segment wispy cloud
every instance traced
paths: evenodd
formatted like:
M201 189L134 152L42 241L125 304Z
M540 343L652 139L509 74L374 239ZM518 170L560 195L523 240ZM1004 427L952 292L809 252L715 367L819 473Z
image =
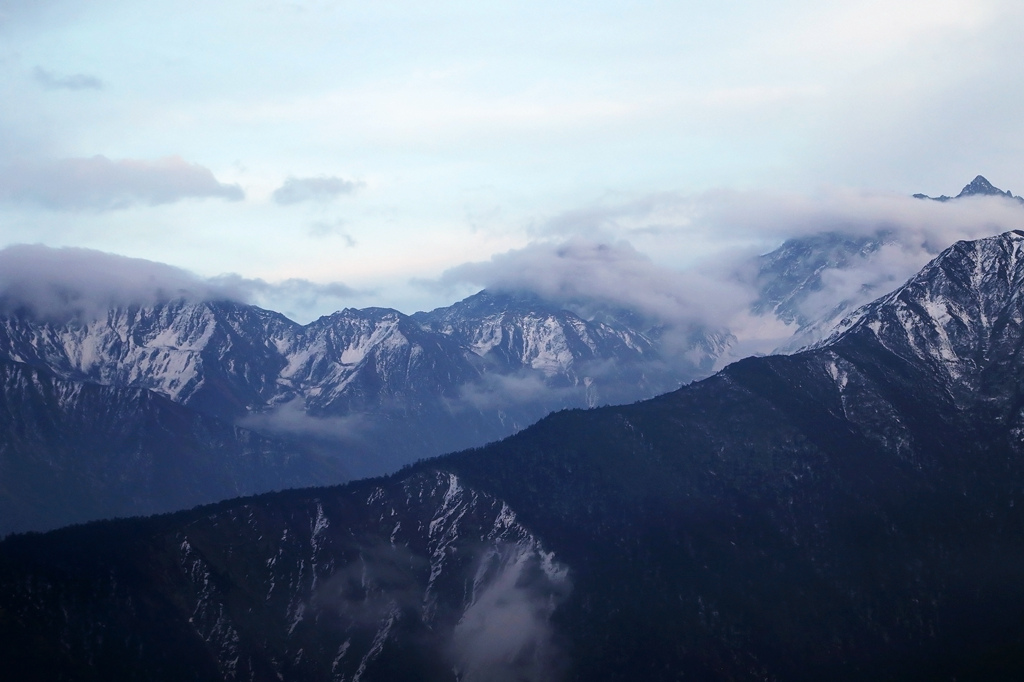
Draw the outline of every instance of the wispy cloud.
M173 156L152 161L129 159L113 160L101 155L91 157L40 161L19 161L0 167L0 201L33 204L56 210L114 210L138 204L155 205L171 203L187 198L218 198L234 201L244 199L244 191L237 185L220 183L209 169Z
M207 280L229 290L248 293L254 295L274 292L297 297L307 296L320 297L339 297L353 295L357 291L340 282L325 283L318 283L299 278L290 278L276 283L268 282L260 278L248 278L235 274L225 274Z
M451 647L460 679L472 682L519 680L534 682L551 682L560 678L567 660L551 621L551 615L572 590L567 567L554 561L553 556L532 545L497 543L482 552L473 586L472 601L454 629Z
M354 296L364 293L340 282L319 283L300 278L291 278L278 282L271 282L258 278L248 278L233 273L210 278L209 282L220 289L234 292L236 300L242 300L281 312L293 319L307 319L309 311L319 309L328 300L336 310L345 300L351 300Z
M335 220L333 221L316 221L311 224L307 232L311 237L340 237L347 247L352 247L356 246L356 240L344 229L347 223L343 220Z
M94 76L80 73L68 75L59 75L37 66L33 71L33 79L46 90L87 90L91 89L96 90L103 89L104 85L100 79Z
M282 186L275 190L272 197L275 202L281 205L289 205L309 201L330 201L340 195L353 193L362 185L358 182L331 176L301 178L291 177L286 179Z
M239 421L239 425L254 430L288 436L299 435L336 442L359 443L370 433L373 425L370 417L361 413L354 413L339 417L315 417L306 412L301 400L293 400L281 404L268 411L250 414Z

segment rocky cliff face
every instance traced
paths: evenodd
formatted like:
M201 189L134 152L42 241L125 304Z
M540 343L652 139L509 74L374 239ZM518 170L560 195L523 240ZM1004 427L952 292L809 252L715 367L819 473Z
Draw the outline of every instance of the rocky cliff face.
M534 377L546 390L518 402L523 409L531 399L545 403L546 411L532 410L537 416L520 424L525 426L553 409L631 401L677 388L683 379L690 379L700 371L694 368L689 371L671 367L664 356L655 337L639 318L624 322L611 315L588 320L571 311L551 304L533 295L483 291L449 307L414 315L416 319L435 331L453 339L483 361L480 366L485 377ZM508 406L516 406L513 399Z

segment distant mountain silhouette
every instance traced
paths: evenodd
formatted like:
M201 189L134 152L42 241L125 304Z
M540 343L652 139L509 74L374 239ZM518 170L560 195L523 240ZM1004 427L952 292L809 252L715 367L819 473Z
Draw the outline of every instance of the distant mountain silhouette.
M954 197L943 195L934 198L924 194L914 194L914 198L934 200L942 202L974 196L1001 196L1015 200L1024 204L1024 197L1015 196L1009 191L1004 191L997 188L981 175L978 176L963 188L959 194Z

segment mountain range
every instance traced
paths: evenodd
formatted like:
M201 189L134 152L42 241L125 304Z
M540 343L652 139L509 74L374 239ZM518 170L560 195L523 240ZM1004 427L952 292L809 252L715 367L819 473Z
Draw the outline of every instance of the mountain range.
M894 233L881 229L865 236L830 232L791 239L741 267L751 292L748 319L775 329L768 337L696 319L667 321L600 301L556 302L526 291L483 291L449 307L407 315L388 308L345 309L302 326L275 312L228 300L171 299L154 303L116 306L96 314L53 315L34 311L4 296L0 324L0 358L13 376L3 397L10 429L0 432L0 466L5 484L0 491L0 533L48 528L105 517L169 511L238 495L296 486L320 485L391 472L418 459L497 441L560 409L627 403L674 390L750 353L789 352L822 341L845 316L895 282L866 282L837 294L828 283L838 275L849 276L899 240ZM1003 193L979 176L960 195ZM187 485L165 485L158 495L156 481L193 481Z
M416 463L381 479L237 499L164 516L94 523L38 535L13 536L0 543L0 656L19 679L576 680L980 680L1019 679L1024 670L1024 593L1018 575L1024 552L1024 440L1024 366L1024 231L951 246L904 285L849 314L815 347L787 355L748 358L663 396L629 405L560 411L498 443ZM493 337L470 330L465 337L486 346ZM435 313L432 324L458 326Z
M18 309L0 317L0 358L10 374L34 379L10 382L3 396L12 428L0 434L0 462L8 486L0 495L0 532L49 528L104 517L159 512L275 488L333 483L393 471L418 459L498 440L559 409L630 402L668 391L711 372L735 339L728 330L697 327L685 331L683 348L670 351L662 344L666 329L627 311L611 310L590 319L530 294L483 291L449 307L408 316L391 309L345 309L302 326L277 313L237 302L175 300L144 306L121 306L92 317L78 315L59 319ZM803 251L788 244L766 262L765 272L787 268L783 284L765 274L765 306L792 315L807 277L799 268L821 269L814 260L852 247L829 236L808 241ZM273 467L259 473L247 465L233 469L226 448L241 451L256 438L280 460L297 461L288 477ZM157 462L175 470L172 478L212 481L204 487L166 486L166 495L153 495L151 481L166 477ZM159 442L167 453L187 442L191 457L174 458L159 454ZM167 426L147 410L177 415L177 427ZM85 405L63 396L104 395ZM130 446L119 445L127 431L136 434ZM209 437L211 430L231 435L229 439ZM49 382L41 397L38 380Z

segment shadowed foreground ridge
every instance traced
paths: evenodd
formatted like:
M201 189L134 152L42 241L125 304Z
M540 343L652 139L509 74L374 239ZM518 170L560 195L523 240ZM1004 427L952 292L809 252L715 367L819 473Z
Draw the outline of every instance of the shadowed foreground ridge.
M1024 566L1022 336L1024 321L1024 232L953 245L902 288L860 310L814 351L739 361L714 377L653 400L623 407L561 412L498 444L421 463L388 478L338 488L271 494L157 518L94 524L38 536L16 536L0 544L0 656L24 679L283 679L872 680L1020 679L1024 672Z

